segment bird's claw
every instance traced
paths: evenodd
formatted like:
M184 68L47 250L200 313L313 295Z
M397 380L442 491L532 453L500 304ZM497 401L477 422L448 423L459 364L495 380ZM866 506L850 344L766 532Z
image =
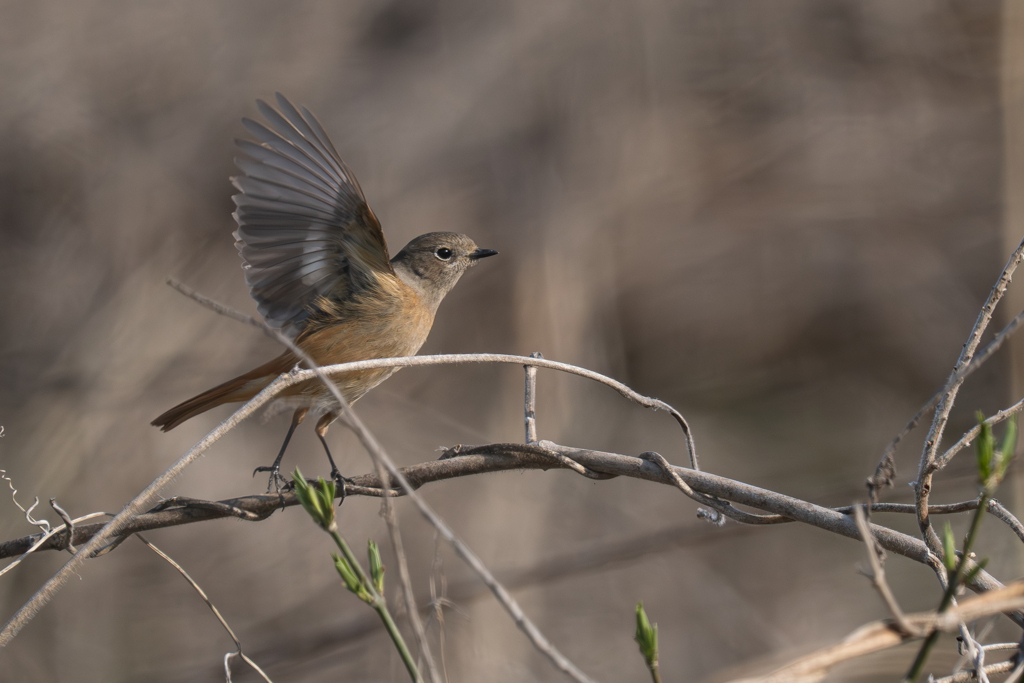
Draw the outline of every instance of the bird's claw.
M283 490L288 490L292 484L280 475L279 468L271 466L262 466L256 468L253 473L254 478L257 473L266 472L270 473L267 490L267 493L275 492L279 493Z
M344 502L346 495L346 484L352 484L353 482L352 478L345 477L336 469L332 469L330 474L331 478L336 484L336 490L340 492L339 501L339 506Z

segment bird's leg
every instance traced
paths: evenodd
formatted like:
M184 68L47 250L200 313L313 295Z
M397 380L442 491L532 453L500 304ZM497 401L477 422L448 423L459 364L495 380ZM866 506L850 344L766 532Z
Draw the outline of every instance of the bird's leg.
M268 493L275 488L279 491L286 482L283 477L279 474L279 467L291 438L296 428L304 419L309 409L308 407L297 408L293 416L291 424L278 455L272 465L268 467L264 466L258 467L254 470L253 475L260 472L270 472L270 478L268 484Z
M337 418L338 414L334 412L328 412L321 417L317 423L315 430L324 448L331 466L331 477L336 483L341 494L341 499L344 500L346 478L342 476L335 463L325 438L326 433L329 427Z

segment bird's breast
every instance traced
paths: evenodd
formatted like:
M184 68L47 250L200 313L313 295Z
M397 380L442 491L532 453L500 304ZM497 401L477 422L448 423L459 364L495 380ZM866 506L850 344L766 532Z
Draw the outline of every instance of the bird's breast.
M298 338L296 343L321 366L364 360L415 355L426 339L432 326L433 316L429 308L422 303L418 296L400 282L392 291L373 292L350 302L334 316L318 320L316 329ZM353 402L393 373L396 368L381 368L332 375L349 402ZM297 393L323 393L324 389L318 382L297 386Z

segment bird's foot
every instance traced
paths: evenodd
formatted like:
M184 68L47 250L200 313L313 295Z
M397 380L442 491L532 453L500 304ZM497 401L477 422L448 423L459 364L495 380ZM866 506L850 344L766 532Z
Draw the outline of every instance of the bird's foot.
M336 490L340 493L339 500L339 506L344 502L346 495L346 484L353 484L353 479L343 476L337 468L333 468L330 474L331 478L336 484Z
M257 473L264 472L269 472L270 476L268 482L267 493L275 492L279 493L283 490L287 490L292 485L279 473L279 467L275 466L262 466L256 468L253 473L254 478Z

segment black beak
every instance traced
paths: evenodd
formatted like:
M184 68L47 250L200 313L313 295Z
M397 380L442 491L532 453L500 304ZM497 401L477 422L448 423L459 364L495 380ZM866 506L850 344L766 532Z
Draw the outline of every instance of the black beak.
M476 260L496 255L500 253L495 250L489 249L483 249L479 248L469 254L468 258L472 260Z

